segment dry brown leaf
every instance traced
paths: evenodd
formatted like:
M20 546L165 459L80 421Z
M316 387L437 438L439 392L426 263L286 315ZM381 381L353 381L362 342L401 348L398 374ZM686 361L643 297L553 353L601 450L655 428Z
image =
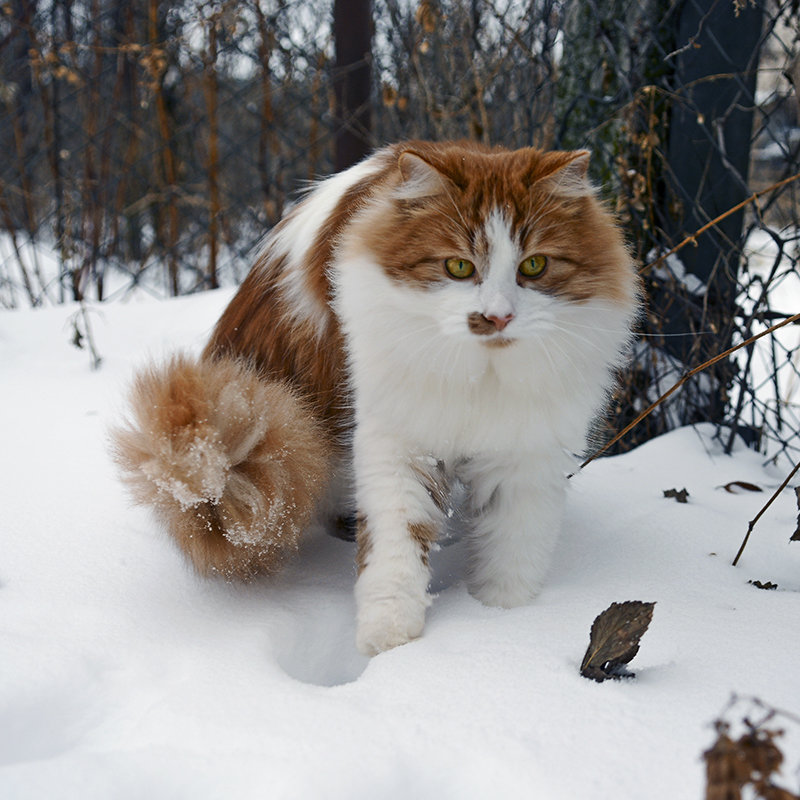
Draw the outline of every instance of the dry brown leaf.
M580 671L583 676L601 682L610 678L632 677L634 673L626 673L623 666L631 661L638 651L641 637L646 631L651 621L655 603L648 603L637 601L629 601L621 603L614 603L594 620L590 634L590 643L582 662Z
M741 791L750 778L751 770L738 755L737 744L728 735L727 726L718 726L718 738L711 748L703 753L703 757L706 763L706 800L741 800Z
M754 492L763 492L762 488L755 484L743 481L732 481L719 488L723 488L727 492L733 494L738 494L740 489L745 491Z
M800 800L797 795L772 783L772 775L780 770L784 755L774 741L784 733L779 730L770 730L753 726L737 740L730 739L728 724L718 719L716 725L718 737L715 743L703 755L706 765L706 800L741 800L744 787L751 786L755 791L754 797L764 800Z
M769 581L763 582L759 580L750 580L747 582L757 588L765 590L775 590L779 587L776 583Z
M663 494L665 498L674 498L679 503L688 503L689 494L686 488L679 490L673 488L668 490L664 490Z
M800 487L796 487L795 492L797 500L798 514L797 522L797 526L795 531L790 538L790 541L800 541Z
M799 800L798 795L790 791L777 786L771 783L762 783L754 784L764 799L765 800Z

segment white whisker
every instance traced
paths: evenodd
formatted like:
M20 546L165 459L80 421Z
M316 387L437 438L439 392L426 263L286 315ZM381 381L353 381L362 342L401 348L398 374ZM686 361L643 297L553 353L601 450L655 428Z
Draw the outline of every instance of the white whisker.
M589 337L569 329L557 323L553 323L553 327L561 333L586 346L602 354L607 353L607 347L602 347L596 342Z

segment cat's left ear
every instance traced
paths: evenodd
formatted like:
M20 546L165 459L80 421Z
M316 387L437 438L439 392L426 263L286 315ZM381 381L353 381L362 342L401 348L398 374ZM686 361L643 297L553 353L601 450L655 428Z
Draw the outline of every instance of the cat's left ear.
M400 199L412 200L435 196L445 191L445 177L433 166L418 154L411 150L405 150L398 156L398 167L402 177L402 182L395 192L395 196Z
M588 171L591 154L587 149L568 152L569 159L563 168L558 173L563 176L565 180L575 180L588 182Z
M548 170L545 175L538 175L537 179L552 182L556 191L561 195L576 197L593 194L595 190L588 177L588 170L591 153L585 149L575 151L555 152L549 154Z

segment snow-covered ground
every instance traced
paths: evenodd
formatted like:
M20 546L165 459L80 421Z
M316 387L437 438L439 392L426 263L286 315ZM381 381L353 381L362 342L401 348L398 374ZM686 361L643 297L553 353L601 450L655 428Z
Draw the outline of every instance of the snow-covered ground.
M231 293L224 291L173 301L106 305L90 315L103 366L93 373L87 353L70 346L70 307L0 313L0 796L5 800L36 798L193 798L537 798L543 800L671 800L703 797L702 751L715 739L711 724L734 692L799 713L800 543L789 543L798 516L793 492L786 491L758 524L738 568L729 566L750 520L785 476L786 466L764 468L761 456L745 449L724 457L705 429L682 429L620 457L597 461L572 480L568 518L548 587L532 606L513 610L486 609L468 595L459 575L461 552L457 541L435 554L436 598L422 639L368 661L354 650L353 545L327 536L308 542L298 561L275 580L243 586L198 579L145 511L130 505L106 455L105 431L122 410L124 387L134 365L178 347L199 348ZM597 684L578 675L593 618L613 601L656 601L653 621L632 664L636 679ZM797 792L800 730L790 723L780 744L787 757L783 783ZM766 491L731 493L721 487L734 480L755 483ZM663 497L663 490L687 488L687 504ZM747 580L778 583L775 591L755 589Z
M757 388L757 394L773 411L778 403L783 417L796 425L800 424L800 326L792 325L775 332L773 336L777 345L773 347L772 337L765 337L756 344L751 367L752 384ZM749 270L769 282L768 307L779 314L787 316L795 314L800 308L800 272L791 266L789 259L785 256L777 268L775 263L778 251L775 241L764 232L757 230L752 233L748 241L749 251ZM794 229L780 232L788 241L798 243L798 232ZM749 311L752 304L752 299L740 298L740 303ZM756 286L754 294L760 293L760 287ZM779 323L779 319L772 320L769 324ZM755 334L763 329L756 327ZM774 268L775 276L770 279Z

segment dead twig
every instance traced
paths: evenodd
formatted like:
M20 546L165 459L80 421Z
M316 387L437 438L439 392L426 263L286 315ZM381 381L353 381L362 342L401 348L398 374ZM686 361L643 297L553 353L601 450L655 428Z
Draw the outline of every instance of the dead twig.
M782 493L796 473L800 470L800 460L786 478L757 514L749 523L747 531L739 549L732 563L733 566L737 566L739 560L749 540L751 534L756 524L778 496Z
M89 317L89 309L83 299L79 303L79 309L72 315L71 320L73 328L73 336L72 341L73 345L80 349L84 349L84 339L90 355L91 363L91 368L94 372L102 365L102 357L97 350ZM82 322L83 331L82 333L78 321Z
M644 274L653 267L660 264L670 256L676 253L688 244L695 242L698 237L723 220L759 199L763 195L771 193L796 180L800 179L800 173L797 173L749 196L749 197L732 207L701 227L667 252L660 255L652 261L640 268L639 273Z
M707 361L695 367L686 373L671 387L601 448L596 451L579 466L581 470L619 441L694 376L743 348L787 325L800 322L800 313L789 316L778 323L715 356Z

